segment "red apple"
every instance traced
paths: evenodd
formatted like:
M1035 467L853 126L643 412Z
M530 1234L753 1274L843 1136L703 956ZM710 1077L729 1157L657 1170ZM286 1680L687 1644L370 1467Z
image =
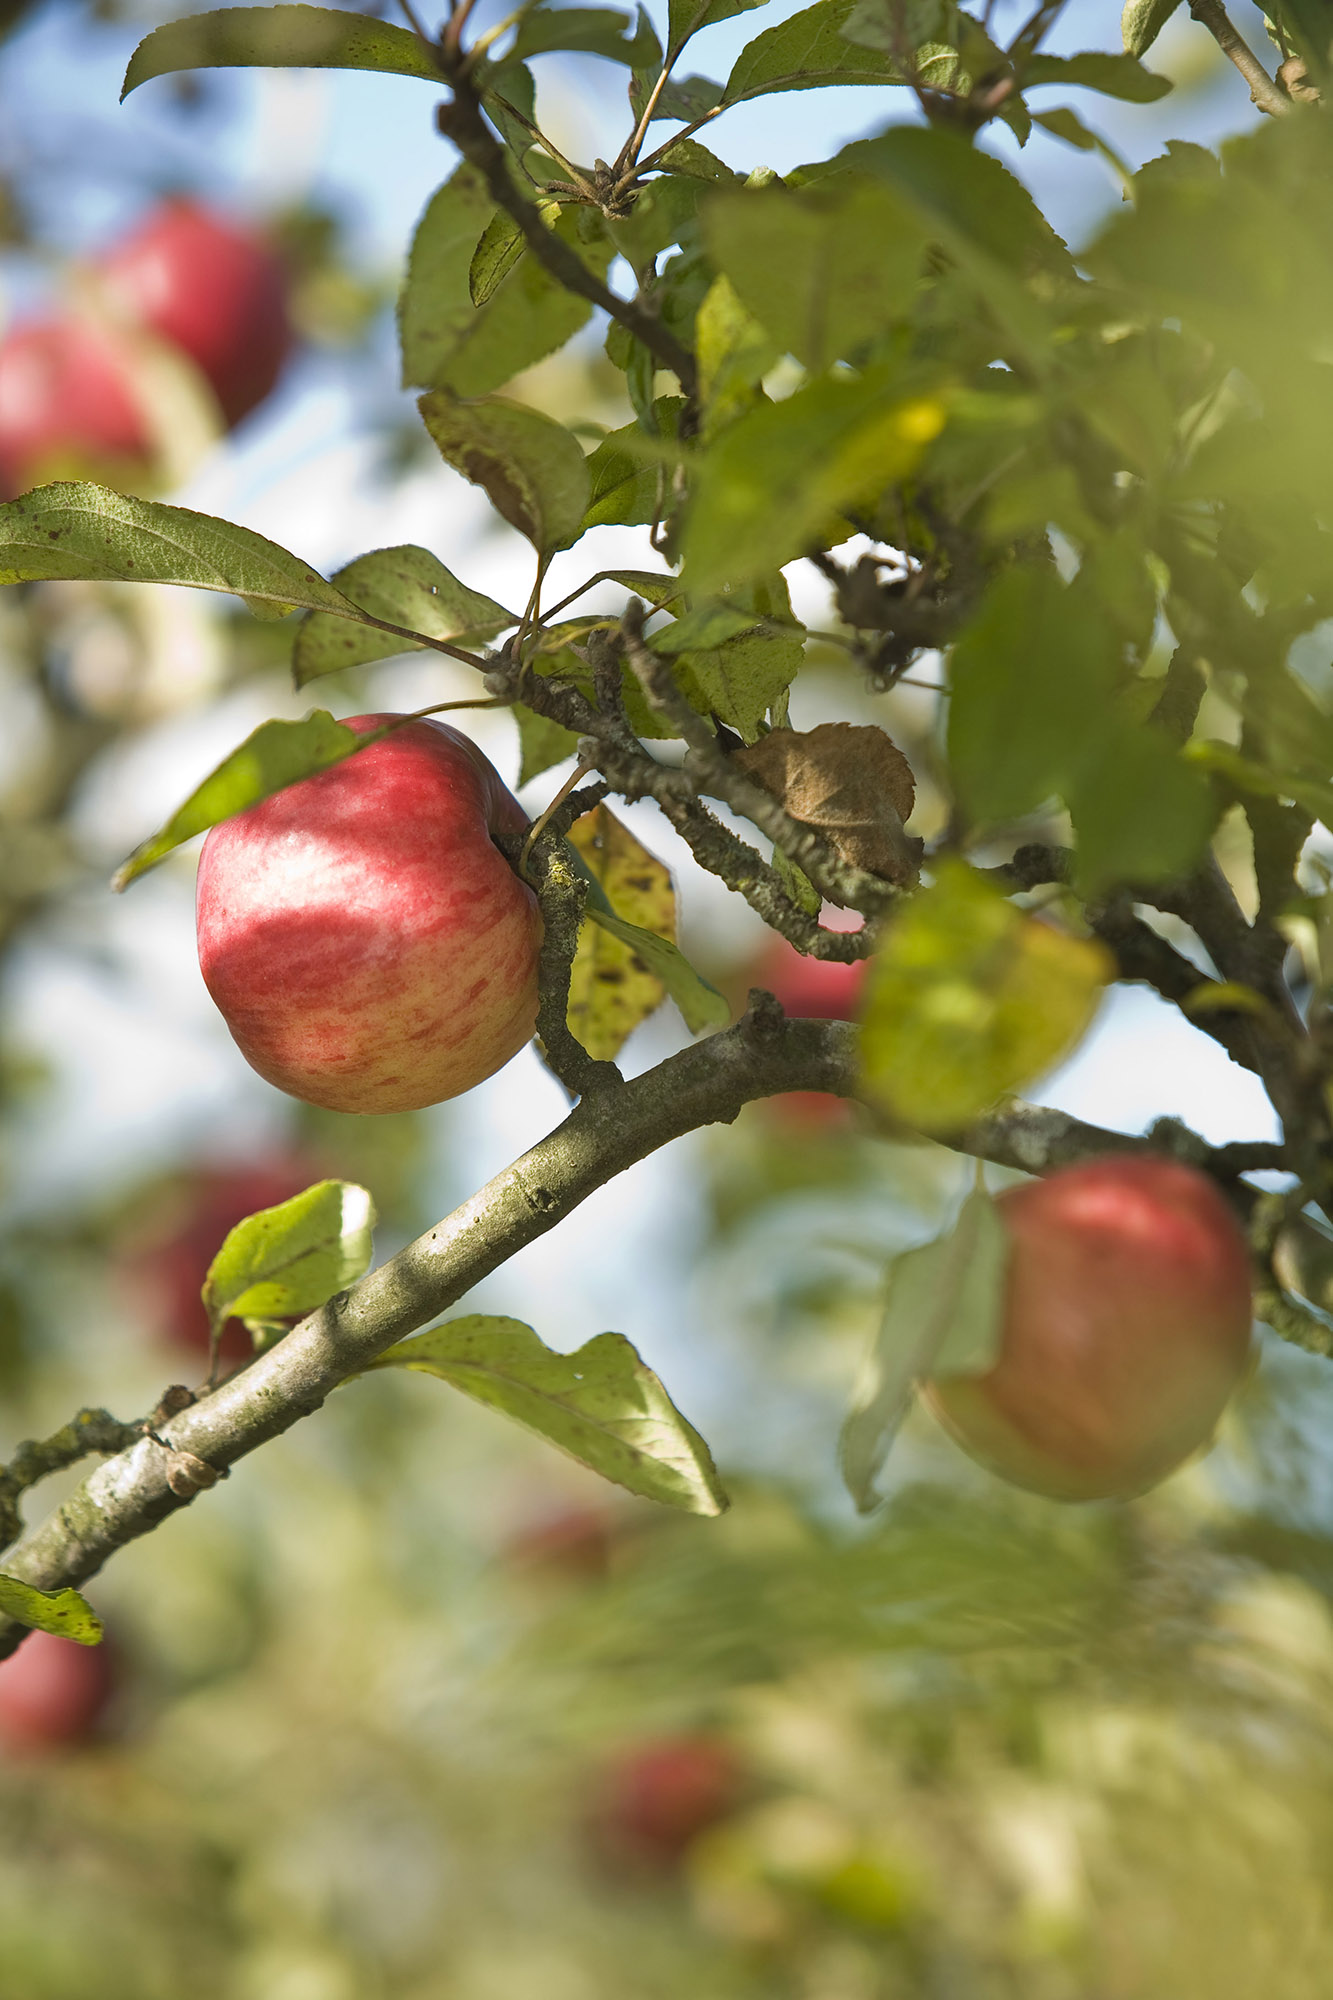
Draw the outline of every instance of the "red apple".
M87 1647L49 1633L33 1631L23 1641L16 1652L0 1665L0 1738L11 1751L42 1752L83 1743L94 1734L113 1688L112 1663L105 1646Z
M203 847L197 893L199 956L205 982L246 1059L271 1083L309 1102L344 1111L387 1112L421 1108L465 1092L497 1070L531 1038L535 1023L541 922L535 898L493 842L493 832L522 833L526 817L481 751L457 730L431 719L408 723L345 762L295 784L211 830ZM400 718L373 714L349 720L363 734Z
M698 1734L667 1737L629 1749L604 1773L590 1828L595 1846L604 1859L614 1864L665 1869L676 1865L697 1836L732 1812L739 1802L743 1782L740 1768L729 1746L715 1737Z
M128 1274L145 1300L147 1319L177 1346L203 1359L209 1352L209 1321L200 1294L209 1267L230 1230L249 1215L289 1199L323 1177L320 1167L298 1160L272 1159L236 1165L204 1168L183 1176L160 1206L145 1236L135 1243L127 1259ZM232 1319L223 1330L220 1352L224 1361L241 1361L253 1353L253 1341L241 1322Z
M113 334L83 320L54 317L18 326L0 342L0 496L11 497L49 479L94 473L106 479L137 477L151 464L153 449L148 427L134 390L131 372Z
M108 293L119 308L190 357L211 384L228 426L234 425L272 390L292 344L284 266L259 236L186 198L166 202L99 263Z
M855 1018L866 969L864 960L848 963L816 959L799 953L787 940L775 936L755 973L755 983L771 991L790 1017L847 1020ZM767 1102L783 1120L813 1128L850 1124L853 1108L844 1100L826 1093L805 1091L783 1093Z
M1208 1442L1229 1398L1247 1370L1251 1337L1251 1275L1245 1236L1216 1184L1199 1171L1163 1157L1104 1158L1007 1190L997 1203L1012 1241L998 1359L986 1374L937 1377L923 1387L926 1401L965 1450L1006 1479L1048 1497L1073 1500L1134 1496L1162 1479Z

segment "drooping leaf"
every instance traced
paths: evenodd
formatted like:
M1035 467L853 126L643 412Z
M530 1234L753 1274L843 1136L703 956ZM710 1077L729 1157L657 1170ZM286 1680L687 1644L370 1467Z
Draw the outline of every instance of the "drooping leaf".
M668 38L671 49L681 48L691 36L703 29L765 4L767 0L669 0Z
M121 98L153 77L203 67L335 68L397 74L442 84L441 70L429 51L410 29L362 14L304 4L229 7L203 13L157 27L138 45L127 68Z
M482 233L469 264L468 279L469 294L474 307L484 306L526 250L526 240L516 220L506 210L497 210Z
M903 83L904 79L891 54L851 43L842 32L858 0L817 0L811 5L757 36L740 52L728 79L725 94L727 104L772 93L834 85Z
M906 389L874 372L858 379L831 377L812 382L779 404L761 406L734 422L700 463L684 533L685 573L692 589L701 594L789 562L826 529L839 510L873 500L891 482L905 477L946 421L942 394L923 383Z
M260 1210L236 1225L228 1234L210 1266L201 1294L212 1326L219 1329L231 1316L264 1320L287 1318L313 1311L364 1274L370 1265L375 1211L369 1191L352 1183L325 1179L279 1205Z
M557 51L598 55L631 66L635 57L635 43L625 35L631 18L620 11L602 7L535 5L524 10L515 41L505 56L506 62L525 61L537 55Z
M661 978L644 964L630 946L593 921L583 922L571 971L568 1022L572 1033L595 1060L613 1060L631 1032L663 1002L666 990ZM568 838L618 914L654 935L674 943L676 932L676 899L669 872L603 804L574 823Z
M1025 87L1056 83L1071 87L1084 87L1127 102L1146 103L1156 101L1172 89L1171 79L1145 69L1135 55L1094 51L1068 56L1039 54L1027 58L1022 65L1022 80Z
M9 1575L0 1574L0 1614L33 1629L55 1634L85 1646L101 1643L104 1629L102 1623L86 1600L74 1588L66 1587L48 1593Z
M584 916L633 951L648 971L661 981L693 1034L712 1032L727 1025L731 1011L724 997L694 969L673 941L620 916L613 908L597 875L591 870L576 847L566 843L567 856L589 888Z
M356 620L358 608L308 565L265 537L215 517L161 503L139 500L88 482L60 482L38 488L0 507L0 584L62 579L176 584L239 595L259 617L282 617L295 608L322 610Z
M909 1408L916 1380L936 1372L985 1373L997 1356L1010 1239L991 1199L980 1187L968 1197L953 1227L935 1240L899 1255L890 1265L887 1302L868 1361L840 1436L839 1455L843 1478L859 1511L870 1512L882 1501L876 1485L895 1436Z
M185 841L296 782L343 760L373 739L336 722L328 712L316 710L299 722L272 720L261 725L211 772L160 830L134 850L113 879L113 887L120 891Z
M481 486L500 515L528 539L543 557L573 543L580 535L590 490L588 466L576 438L558 422L526 406L495 397L483 402L464 402L442 391L424 395L418 403L426 426L444 459L472 483Z
M862 1056L864 1086L873 1098L909 1126L935 1133L955 1131L1049 1068L1082 1036L1115 966L1101 945L1071 937L1020 911L996 889L960 861L941 863L932 886L913 897L895 919L870 965L863 1008Z
M887 187L864 180L794 192L770 188L716 194L707 204L703 218L705 238L714 263L728 277L744 305L785 350L817 374L882 333L910 308L926 242L912 215Z
M1180 4L1182 0L1125 0L1121 21L1122 41L1125 52L1136 58L1142 57L1152 45Z
M447 389L460 396L478 396L502 387L515 375L563 346L588 320L591 304L564 288L508 233L478 171L464 162L431 199L415 233L398 305L403 386ZM589 210L550 203L541 208L545 221L597 276L605 273L612 247L600 219ZM486 293L482 304L473 295L477 282Z
M470 645L486 641L518 621L492 599L465 586L430 552L413 544L369 552L336 573L336 583L348 599L376 617L432 638ZM293 675L298 688L320 675L420 648L415 641L320 613L310 613L300 622L293 650Z
M532 710L521 703L515 703L513 711L519 734L521 760L518 781L520 789L540 774L574 754L579 739L574 732Z
M529 1325L507 1318L472 1314L395 1345L371 1364L372 1368L403 1367L430 1374L524 1426L602 1476L643 1497L709 1517L721 1513L728 1503L705 1442L674 1406L656 1375L644 1364L628 1340L616 1333L600 1334L571 1355L550 1351Z
M614 523L629 525L647 524L655 518L663 492L663 472L677 457L671 444L685 400L679 397L657 398L652 408L659 433L652 437L637 422L608 433L587 460L591 494L583 524L584 528Z

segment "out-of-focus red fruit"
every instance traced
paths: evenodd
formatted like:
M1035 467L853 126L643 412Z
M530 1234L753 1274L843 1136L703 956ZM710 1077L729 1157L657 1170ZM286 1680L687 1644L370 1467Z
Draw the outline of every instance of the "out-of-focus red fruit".
M256 234L187 199L168 200L99 262L108 292L119 308L190 357L211 384L228 426L234 425L271 392L292 345L285 272L281 261Z
M93 1736L113 1689L113 1665L105 1645L86 1647L48 1632L33 1631L10 1658L0 1664L0 1740L10 1751L45 1752L86 1742Z
M1075 1500L1134 1496L1161 1480L1207 1442L1249 1362L1252 1310L1250 1262L1244 1235L1217 1185L1197 1170L1162 1157L1105 1158L1009 1189L997 1201L1011 1240L999 1358L987 1374L939 1377L924 1386L925 1399L965 1450L1009 1481L1052 1498Z
M153 457L152 442L127 364L113 334L80 319L51 317L15 327L0 343L0 497L10 497L52 479L95 474L106 480L133 478L147 469Z
M855 1017L865 974L865 962L842 963L803 956L785 939L775 937L757 971L754 983L771 990L790 1017L849 1021ZM853 1117L852 1108L845 1100L820 1092L788 1092L768 1101L782 1120L814 1129L845 1127Z
M695 1838L736 1809L743 1790L743 1776L733 1752L724 1742L706 1735L684 1735L662 1739L630 1749L605 1772L592 1819L593 1842L602 1859L613 1865L669 1869L678 1863Z
M205 1169L186 1177L165 1217L163 1235L141 1246L132 1259L133 1275L147 1295L149 1311L158 1329L177 1346L201 1358L208 1356L209 1324L200 1294L209 1267L230 1229L249 1215L291 1198L322 1177L308 1162L278 1160L246 1165ZM220 1349L224 1362L238 1362L254 1352L251 1337L240 1321L227 1321Z
M508 1565L518 1570L575 1582L594 1582L606 1577L615 1541L611 1520L604 1511L589 1507L568 1507L532 1520L507 1539L503 1553Z

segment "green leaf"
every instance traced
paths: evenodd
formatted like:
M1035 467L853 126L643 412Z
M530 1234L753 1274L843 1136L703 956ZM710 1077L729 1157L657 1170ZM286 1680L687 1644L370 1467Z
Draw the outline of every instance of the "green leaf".
M650 437L637 421L609 433L586 461L590 482L590 497L583 523L585 529L610 523L641 525L653 522L663 495L662 467L674 465L677 455L670 442L674 438L685 399L673 396L657 398L652 407L660 435Z
M469 294L475 308L484 306L524 253L527 241L516 220L506 210L497 210L483 232L469 264L468 281Z
M730 185L735 183L739 175L694 138L680 138L669 144L660 155L659 164L678 174L689 175L708 182Z
M380 72L419 78L440 86L443 80L438 65L413 31L366 15L315 6L284 4L225 8L196 15L155 28L136 48L127 70L120 98L154 77L201 67L331 68Z
M1208 772L1215 772L1238 790L1255 796L1290 800L1310 813L1327 827L1333 830L1333 784L1302 776L1290 770L1278 771L1243 756L1228 744L1199 740L1188 745L1183 754L1189 762Z
M675 657L685 652L716 647L739 634L752 632L759 621L759 614L720 603L712 603L693 608L653 635L651 642L653 650L666 657Z
M685 570L690 589L705 595L725 583L773 570L794 558L829 529L831 518L844 508L873 503L888 485L907 476L946 420L941 393L924 387L907 392L877 371L859 379L825 378L812 382L781 403L759 407L738 420L720 436L699 465L684 534Z
M671 941L620 917L612 907L602 885L575 846L566 842L566 852L571 863L589 888L585 917L631 948L651 973L661 981L693 1034L708 1033L728 1025L731 1010L725 998L691 966L679 948Z
M374 616L431 638L466 644L485 642L518 620L489 597L465 587L432 553L413 544L368 552L337 572L336 581L347 599ZM421 648L416 641L320 613L310 613L300 622L293 650L293 675L298 688L323 674Z
M490 253L505 240L504 225L478 171L464 163L433 196L416 230L398 306L403 386L449 389L459 396L479 396L501 387L512 377L563 346L589 320L590 303L563 288L533 256L519 254L498 276L490 267ZM587 209L562 209L551 203L543 209L552 227L597 275L605 274L612 247L600 219ZM484 276L495 281L483 305L473 302L474 270L490 237Z
M519 703L514 703L513 713L518 727L520 746L520 768L517 782L520 790L537 776L574 754L579 740L576 733Z
M674 1406L661 1383L622 1335L605 1332L568 1356L550 1351L528 1325L508 1318L472 1314L391 1347L371 1367L403 1367L433 1375L533 1431L581 1463L637 1495L705 1516L717 1516L729 1504L705 1442Z
M593 1059L613 1060L633 1030L659 1007L665 997L665 984L639 957L637 951L597 923L585 920L581 927L570 979L567 1025ZM569 840L615 910L647 932L674 944L676 933L676 900L670 873L606 807L600 804L570 827Z
M703 29L765 4L767 0L669 0L669 19L668 36L670 49L678 49L696 33Z
M871 1097L908 1126L934 1133L956 1132L1008 1094L1049 1069L1082 1035L1115 968L1101 945L1071 937L1020 911L990 884L958 860L940 863L933 886L916 894L895 919L870 966L863 1006L862 1058L864 1086Z
M691 123L706 116L722 101L724 91L722 85L704 76L692 75L681 78L671 78L655 95L650 124L659 120L678 120L683 123ZM630 89L630 105L636 116L641 115L656 82L655 75L634 79Z
M0 584L61 579L175 584L240 595L259 617L282 617L295 607L324 610L355 620L358 609L307 564L262 536L215 517L172 506L135 499L89 482L61 482L44 486L0 507Z
M1076 836L1076 887L1086 895L1121 884L1172 881L1187 875L1203 856L1223 805L1201 768L1184 758L1155 727L1109 716L1092 755L1086 757L1070 783L1067 796Z
M888 1298L872 1351L840 1436L839 1457L843 1478L859 1511L870 1512L882 1501L876 1483L919 1378L940 1372L985 1373L997 1360L1010 1241L993 1201L980 1187L967 1198L953 1228L935 1240L901 1254L890 1264Z
M772 93L834 85L903 83L902 74L890 53L857 45L847 39L843 30L858 0L816 0L813 4L757 36L741 51L730 74L724 95L728 104Z
M498 513L529 540L543 558L576 541L581 534L590 491L589 468L576 438L560 424L527 406L497 398L481 402L463 402L444 392L423 395L418 404L429 432L445 460L471 482L482 487Z
M0 1614L33 1629L55 1634L88 1647L102 1642L104 1627L86 1600L73 1588L66 1587L48 1593L11 1576L0 1574Z
M375 739L335 722L328 712L316 710L299 722L272 720L261 725L207 777L160 830L134 850L113 879L113 888L120 891L185 841L304 778L337 763Z
M522 16L515 41L505 57L505 62L525 61L539 54L558 51L599 55L629 65L635 60L635 43L626 37L630 16L605 7L549 6L530 6Z
M706 293L696 319L696 354L704 440L709 442L732 421L762 400L761 380L779 357L778 346L757 319L746 309L727 275L720 274Z
M770 709L778 703L799 672L804 658L803 629L800 637L789 638L762 633L736 637L706 651L687 651L680 657L676 672L679 686L699 713L715 715L740 733L747 743L755 740Z
M1022 86L1028 88L1049 84L1087 88L1123 101L1145 103L1156 101L1174 88L1170 79L1145 69L1133 54L1116 54L1095 51L1068 56L1037 55L1027 58L1022 67Z
M715 195L703 214L704 237L715 266L729 278L741 301L784 350L817 374L881 334L913 304L926 241L911 215L887 187L863 181L792 192L774 187Z
M1121 21L1122 41L1125 52L1136 58L1142 57L1152 45L1180 4L1182 0L1125 0Z
M341 1180L323 1180L284 1202L249 1216L230 1231L210 1266L201 1293L212 1326L217 1330L231 1316L269 1320L291 1317L313 1311L365 1273L371 1262L375 1208L367 1189Z

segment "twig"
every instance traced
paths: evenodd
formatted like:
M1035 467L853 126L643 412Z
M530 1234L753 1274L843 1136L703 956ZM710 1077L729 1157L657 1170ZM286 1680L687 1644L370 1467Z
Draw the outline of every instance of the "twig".
M14 1539L22 1529L18 1506L20 1496L38 1482L93 1453L121 1453L145 1434L145 1422L121 1422L103 1408L84 1408L47 1439L21 1441L9 1462L0 1467L0 1546Z
M1274 116L1289 116L1294 108L1292 102L1269 75L1230 19L1222 0L1190 0L1190 12L1193 18L1208 30L1227 59L1231 61L1249 86L1252 101L1261 111Z

